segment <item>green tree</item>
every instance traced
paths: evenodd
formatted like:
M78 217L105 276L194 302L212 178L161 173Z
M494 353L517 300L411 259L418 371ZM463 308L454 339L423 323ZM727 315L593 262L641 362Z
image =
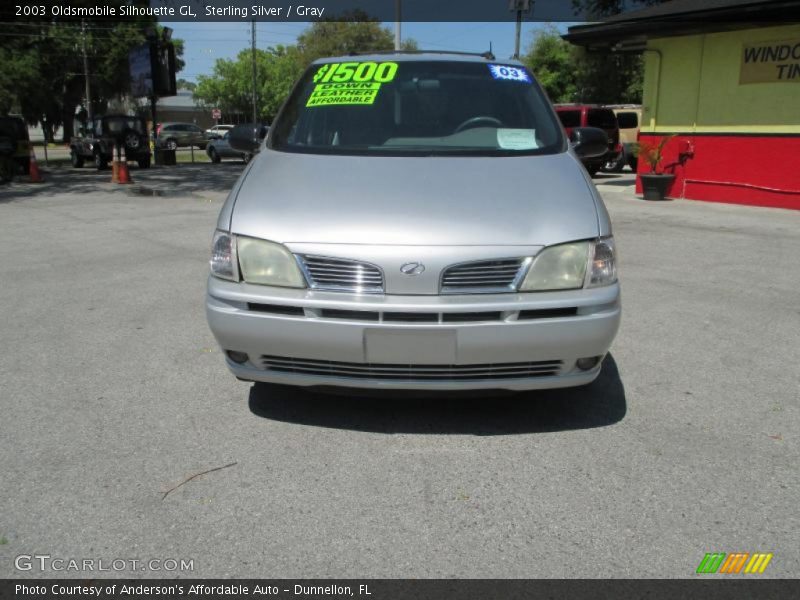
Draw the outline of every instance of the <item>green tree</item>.
M364 13L355 12L352 21L315 21L311 26L298 36L297 43L299 49L307 62L328 56L344 55L352 53L371 51L386 51L394 48L394 37L390 30L381 26L379 22L369 20Z
M126 96L129 90L128 51L145 41L147 28L157 28L153 18L113 21L86 18L84 22L59 20L18 21L5 25L0 55L0 113L7 113L12 110L19 111L30 124L44 122L49 131L63 124L65 140L72 136L75 109L84 104L85 84L83 61L83 48L85 44L88 63L93 112L103 112L111 101ZM175 40L178 68L182 68L183 42ZM72 5L95 5L91 0L76 0ZM112 4L121 6L122 0L113 0Z
M393 34L377 22L361 20L356 22L316 22L300 34L296 45L282 45L256 50L256 74L259 118L271 122L296 81L310 62L321 57L361 52L391 50L393 46ZM234 60L218 59L215 63L212 74L199 76L194 95L205 106L218 107L224 112L250 115L252 110L252 51L247 49L241 51ZM416 43L412 38L404 42L404 49L416 50Z
M552 102L557 103L574 101L577 89L573 50L572 46L561 38L560 33L551 26L534 32L533 40L522 60L536 77L547 93Z
M626 103L640 103L642 96L643 72L643 61L641 53L591 53L580 47L573 47L573 51L577 91L576 101L605 104Z
M534 32L534 38L522 60L535 75L554 103L567 102L578 102L608 104L641 102L643 71L642 54L628 53L591 53L580 47L574 46L562 39L558 31L553 26Z
M264 77L260 81L259 95L262 111L269 123L273 120L283 102L290 92L295 82L300 76L307 65L307 61L297 46L292 45L284 46L280 45L268 49L267 59L264 66Z
M572 0L572 5L576 15L581 15L592 20L600 19L621 13L625 9L628 11L632 11L669 1L670 0Z

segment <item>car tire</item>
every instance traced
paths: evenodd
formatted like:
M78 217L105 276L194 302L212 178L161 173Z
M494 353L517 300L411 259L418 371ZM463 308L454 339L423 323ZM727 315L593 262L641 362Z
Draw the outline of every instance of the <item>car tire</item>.
M13 160L4 158L0 158L0 183L9 183L13 181L17 167Z
M221 158L214 148L210 146L207 153L211 162L216 164L221 162Z
M600 169L601 165L586 165L586 169L590 176L591 177L595 177L598 172Z
M94 162L95 166L98 171L104 170L107 168L108 164L107 160L99 153L94 154Z
M253 158L253 154L249 153L243 153L242 158L243 161L245 165L249 163L252 159Z
M84 165L84 161L83 157L78 154L76 149L72 148L70 152L70 156L71 164L73 168L82 168Z
M23 175L29 175L30 173L30 159L26 158L19 163L20 168Z
M177 150L178 146L177 141L174 139L168 139L165 144L166 149L173 151Z
M149 157L144 159L140 159L137 161L139 168L143 169L147 169L150 168L151 164L151 160Z
M627 161L624 151L623 150L615 160L607 161L603 167L603 171L607 172L616 173L621 173Z
M628 159L628 164L632 171L635 173L637 172L638 162L638 157L634 156L629 156Z

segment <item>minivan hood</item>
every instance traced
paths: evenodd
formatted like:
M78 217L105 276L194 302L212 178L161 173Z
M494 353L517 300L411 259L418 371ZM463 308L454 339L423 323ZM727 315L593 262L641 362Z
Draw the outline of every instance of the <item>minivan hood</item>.
M234 233L285 243L375 244L380 245L544 245L598 236L598 216L592 192L577 160L569 153L540 156L502 157L388 157L324 155L280 152L265 149L257 156L242 181L233 208L230 227Z

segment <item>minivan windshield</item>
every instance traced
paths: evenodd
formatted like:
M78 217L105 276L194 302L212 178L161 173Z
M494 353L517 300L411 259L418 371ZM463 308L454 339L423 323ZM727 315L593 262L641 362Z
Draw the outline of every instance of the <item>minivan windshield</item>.
M497 155L548 154L562 151L564 146L562 129L543 93L525 68L501 63L436 60L359 60L354 60L312 65L302 78L273 127L269 147L276 150L325 154L390 155Z

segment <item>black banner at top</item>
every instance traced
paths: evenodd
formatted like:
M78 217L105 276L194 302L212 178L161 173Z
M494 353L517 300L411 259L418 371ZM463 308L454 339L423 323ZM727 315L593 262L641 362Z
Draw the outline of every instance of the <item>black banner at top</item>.
M0 12L3 21L48 19L74 20L84 18L116 20L144 16L155 16L159 21L212 22L232 21L303 22L322 20L344 21L367 18L378 21L435 22L492 22L515 21L519 10L523 21L554 22L576 22L597 21L613 12L625 12L642 8L653 4L652 0L190 0L3 0Z

